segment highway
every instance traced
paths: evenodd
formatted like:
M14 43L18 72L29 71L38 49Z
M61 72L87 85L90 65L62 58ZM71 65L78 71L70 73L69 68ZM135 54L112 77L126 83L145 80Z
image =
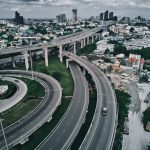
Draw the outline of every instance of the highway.
M14 83L17 87L17 91L15 92L13 96L7 99L0 100L0 113L2 113L8 110L19 102L23 99L27 92L27 88L26 84L22 81L14 78L8 77L2 77L2 80L7 81Z
M81 150L92 150L90 149L97 150L109 150L113 141L114 132L116 127L116 117L117 119L116 112L116 107L115 96L111 86L108 80L102 72L97 68L93 65L87 61L71 53L67 52L63 52L63 56L64 55L68 57L72 60L73 60L82 66L91 74L94 81L96 85L97 91L97 103L95 113L93 118L92 123L86 136L83 142L80 147ZM101 111L103 107L107 107L108 109L107 115L106 116L102 116Z
M80 41L90 36L92 36L96 33L104 28L104 26L99 26L99 27L83 32L79 33L81 34L76 34L71 37L72 36L67 37L67 38L65 37L58 39L55 40L50 42L50 43L45 44L41 45L37 45L27 46L19 48L11 48L1 49L0 51L0 55L10 54L19 53L23 53L25 50L30 51L40 50L44 48L46 48L57 47L57 46L66 44L73 43Z
M52 119L52 115L57 108L60 104L61 102L62 90L58 82L53 78L44 74L40 73L34 72L34 76L36 76L36 80L38 80L45 88L45 95L44 100L40 103L38 107L33 110L33 111L23 118L5 129L6 136L9 147L12 147L20 143L22 143L22 144L27 141L29 136L47 121L49 121ZM6 70L8 71L0 71L0 74L4 75L8 75L17 76L19 75L26 78L31 78L31 72L24 71L20 71L14 70L10 71ZM0 149L5 149L5 146L3 138L1 132L0 137Z
M89 95L88 84L85 78L82 73L79 69L77 65L71 62L70 67L74 80L75 84L75 88L73 101L70 107L70 108L64 118L56 129L56 130L51 133L36 149L45 150L61 150L59 149L65 150L69 147L74 140L74 139L77 135L81 127L85 120L87 108L88 108L89 99Z

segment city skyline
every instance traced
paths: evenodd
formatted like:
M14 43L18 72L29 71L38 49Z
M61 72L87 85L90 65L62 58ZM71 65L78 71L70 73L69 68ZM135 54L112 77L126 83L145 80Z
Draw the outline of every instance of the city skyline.
M149 19L148 9L150 8L150 3L146 0L141 1L137 0L135 0L123 2L123 0L112 0L111 2L107 0L76 0L78 1L72 0L22 0L14 0L10 2L6 0L0 0L1 5L0 6L0 18L12 18L14 17L12 12L17 11L19 11L26 18L46 18L54 18L60 13L64 13L66 14L68 18L72 18L72 14L71 12L73 8L78 9L78 16L82 18L87 18L91 16L98 16L99 14L100 13L105 11L106 9L110 11L114 11L116 16L128 16L134 18L139 15L140 15ZM40 9L40 14L38 13L39 11ZM128 8L128 11L125 10Z

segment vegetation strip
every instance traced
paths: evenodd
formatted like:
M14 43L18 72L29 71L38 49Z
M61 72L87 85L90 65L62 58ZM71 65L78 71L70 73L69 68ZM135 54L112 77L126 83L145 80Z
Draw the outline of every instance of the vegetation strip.
M45 91L43 86L39 83L33 80L32 80L25 78L21 78L21 80L25 82L28 88L27 94L24 99L24 100L19 103L7 112L3 114L2 113L2 118L4 119L3 123L4 127L6 127L12 124L23 117L23 116L27 115L31 111L40 103L42 99L41 97L44 97L45 92L43 91ZM38 91L40 92L35 92Z
M115 90L117 101L119 107L118 118L118 124L116 134L114 143L113 148L113 150L121 150L122 148L123 133L124 127L125 118L128 114L129 107L130 101L130 95L122 91L116 90Z
M8 85L8 89L5 94L1 95L0 96L0 100L7 99L13 96L17 90L17 88L15 84L8 81L6 81L0 80L0 85Z

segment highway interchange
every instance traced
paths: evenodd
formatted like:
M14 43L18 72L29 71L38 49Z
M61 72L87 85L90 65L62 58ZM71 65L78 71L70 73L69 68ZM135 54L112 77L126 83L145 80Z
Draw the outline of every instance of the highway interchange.
M116 112L116 107L115 96L110 84L108 80L103 73L90 63L74 54L67 52L62 52L63 56L64 56L75 62L87 70L91 75L96 86L97 92L97 104L95 109L95 113L91 124L87 133L80 147L81 150L107 150L112 149L113 140L115 132L117 115ZM72 143L77 135L84 121L88 105L89 96L87 82L85 78L82 74L77 65L73 63L70 63L70 69L74 78L75 86L73 101L67 112L55 130L51 133L49 135L36 149L48 150L46 149L56 150L60 149L64 150L70 147ZM51 120L50 109L53 113L56 109L56 104L50 103L50 105L47 104L55 99L59 100L60 105L61 91L57 96L59 90L57 92L52 90L52 81L49 81L48 76L39 73L35 73L41 82L45 82L46 89L46 94L43 101L41 105L27 117L21 120L21 122L17 123L6 129L6 135L9 145L13 146L19 143L24 143L33 132L39 127L38 122L41 126L44 122ZM102 29L103 28L97 28L92 30L85 33L78 34L71 37L66 37L54 42L46 46L49 47L56 46L61 43L62 44L78 41L88 36L90 36ZM24 48L21 49L13 50L0 51L0 54L8 54L13 53L20 52L24 50ZM105 117L101 115L101 111L103 107L108 107L108 113ZM7 72L10 74L20 74L19 70L15 72L11 71L0 71L0 73L7 74ZM29 49L34 50L43 48L43 46L34 46ZM4 149L4 144L2 141L2 133L0 139L0 148L3 147ZM57 89L62 89L57 82L57 87L56 88L56 80L53 86ZM31 76L31 73L24 72L20 73L26 76ZM41 108L45 108L48 107L47 111ZM23 140L19 140L21 136ZM42 117L36 117L40 115ZM50 96L48 95L53 94Z
M59 84L56 80L49 76L45 75L41 73L34 73L34 74L38 80L39 81L42 83L46 90L45 91L45 96L41 104L33 111L22 119L15 123L5 129L6 136L9 147L15 146L16 145L20 143L22 143L22 144L28 140L28 137L41 126L46 122L51 120L52 119L52 115L60 104L61 102L62 90ZM23 77L27 77L27 78L32 76L31 72L23 71L10 71L6 70L8 71L0 71L0 74L7 76L13 76L20 75ZM5 146L3 139L2 132L0 135L0 148L4 150ZM55 93L54 91L55 88Z

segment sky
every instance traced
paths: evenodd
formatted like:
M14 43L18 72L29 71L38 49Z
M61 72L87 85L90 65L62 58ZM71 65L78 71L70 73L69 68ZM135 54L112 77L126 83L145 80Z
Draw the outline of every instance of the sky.
M82 18L87 18L91 16L97 16L102 12L107 11L105 10L114 11L116 15L121 17L124 16L128 16L134 18L139 15L148 19L150 19L150 0L0 0L0 18L14 18L14 13L15 11L19 11L21 15L22 15L26 18L55 18L55 16L62 13L66 13L68 19L72 17L72 9L75 8L78 10L78 16Z

